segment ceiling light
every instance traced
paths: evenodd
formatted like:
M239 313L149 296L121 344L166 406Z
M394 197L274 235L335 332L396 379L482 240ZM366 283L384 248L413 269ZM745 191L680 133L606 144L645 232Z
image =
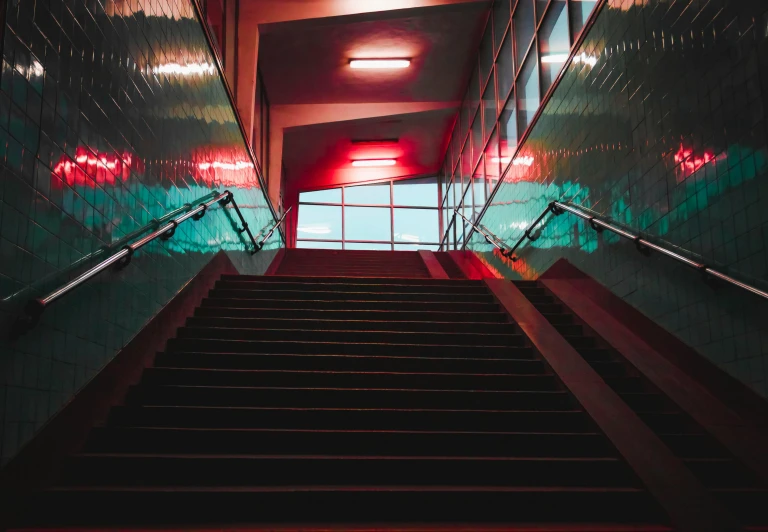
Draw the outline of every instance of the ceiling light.
M408 68L410 65L410 59L352 59L350 62L350 67L354 69L399 69Z
M552 54L554 55L542 56L541 60L542 63L563 63L567 61L569 56L568 54Z
M395 159L368 159L364 160L353 160L351 164L355 167L378 167L393 166L397 163Z

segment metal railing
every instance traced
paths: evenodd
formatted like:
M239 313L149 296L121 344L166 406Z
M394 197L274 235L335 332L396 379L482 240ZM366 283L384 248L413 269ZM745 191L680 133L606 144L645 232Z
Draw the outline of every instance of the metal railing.
M231 204L243 227L236 229L238 233L246 233L253 246L252 255L261 250L266 242L284 219L287 212L278 221L274 223L266 234L260 233L261 240L257 242L242 214L231 191L226 191L221 194L217 194L211 199L195 206L189 204L166 215L160 220L164 220L173 214L184 213L162 224L152 232L130 244L124 245L120 250L65 284L53 291L42 297L30 300L25 307L24 311L25 315L17 321L17 328L22 332L35 325L46 308L70 292L106 270L112 266L123 268L129 264L135 252L158 238L162 240L168 240L174 235L178 226L189 219L197 221L202 219L210 207L218 203L223 207Z
M258 235L261 239L256 245L256 250L254 253L261 250L272 235L276 229L278 229L285 219L288 213L292 210L293 206L291 206L285 211L281 217L270 226L270 223L262 229ZM269 228L267 231L267 226Z
M587 221L592 229L599 233L607 230L623 238L633 241L639 252L647 255L652 252L656 252L673 259L690 267L711 278L715 278L737 287L741 288L768 300L768 292L761 290L718 271L706 264L698 262L654 243L638 235L616 226L593 214L572 205L565 203L553 201L548 206L536 220L529 226L521 237L509 251L503 255L514 261L519 260L514 254L521 245L527 240L535 241L537 237L533 235L532 231L545 217L550 212L556 216L562 215L567 212ZM470 222L474 228L488 239L487 235L476 225ZM491 242L495 247L500 248L500 246ZM457 211L465 220L467 219Z
M483 235L486 241L498 249L502 256L508 258L512 258L514 251L506 249L506 245L502 239L497 236L492 232L480 224L476 224L464 216L458 209L454 209L455 215L459 216L477 232Z

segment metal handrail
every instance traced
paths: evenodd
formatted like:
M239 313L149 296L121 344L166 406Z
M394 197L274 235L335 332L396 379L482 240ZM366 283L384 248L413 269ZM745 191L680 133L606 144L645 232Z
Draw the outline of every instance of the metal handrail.
M258 236L263 238L256 245L256 251L261 250L277 228L282 224L286 217L288 213L292 210L293 206L291 206L284 212L280 219L275 222L271 226L269 230L265 232L266 226L260 232Z
M117 252L62 286L42 297L30 300L25 307L25 319L19 319L24 323L16 323L24 330L36 324L42 314L50 305L78 287L114 265L121 268L126 266L130 263L134 253L151 242L157 239L167 240L173 236L178 226L189 219L198 220L202 219L210 207L217 203L224 207L228 204L232 205L243 227L235 229L240 233L246 232L253 245L252 255L262 249L266 241L272 234L274 228L261 242L257 243L235 200L232 191L226 191L221 194L216 194L213 199L193 207L189 204L175 211L186 210L185 213L171 220L149 234L130 244L124 246Z
M698 262L649 241L641 236L625 230L610 223L591 213L585 212L575 206L565 203L552 201L544 211L528 228L523 235L511 249L510 257L513 262L519 259L515 256L511 256L526 239L533 241L538 237L532 236L532 231L544 218L550 212L556 216L568 212L588 222L591 228L600 233L607 230L623 238L633 241L639 252L647 255L654 251L673 259L701 272L703 275L715 278L748 291L763 298L768 299L768 292L759 289L720 272L703 263Z
M487 242L497 248L503 257L511 258L515 250L507 250L506 245L503 240L482 225L476 224L464 216L458 209L454 209L455 215L457 215L464 219L468 224L472 226L474 230L483 235Z

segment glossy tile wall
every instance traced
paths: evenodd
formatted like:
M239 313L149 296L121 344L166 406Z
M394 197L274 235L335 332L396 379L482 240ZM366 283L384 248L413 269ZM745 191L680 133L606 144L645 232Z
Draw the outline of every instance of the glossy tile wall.
M582 60L570 64L530 134L514 155L511 166L481 223L512 244L552 200L567 201L591 209L662 244L668 245L759 287L768 288L768 126L768 4L762 0L727 1L608 0L577 53ZM601 235L571 215L547 216L539 240L524 245L515 264L493 252L476 234L468 245L493 268L509 278L534 279L559 259L564 257L762 395L768 395L768 302L734 288L704 282L698 273L660 256L643 257L631 243L606 233Z
M121 271L111 271L54 304L34 331L12 342L6 336L25 301L66 281L95 260L90 254L121 247L125 238L166 213L218 191L230 189L254 232L274 220L191 0L109 0L102 2L78 0L9 0L0 87L0 289L2 334L0 364L0 439L2 462L6 461L139 331L141 327L221 249L226 249L238 267L250 272L264 271L273 253L250 255L242 236L235 231L232 209L212 208L202 220L183 224L168 242L156 241L137 253L132 263ZM282 246L277 232L266 249Z

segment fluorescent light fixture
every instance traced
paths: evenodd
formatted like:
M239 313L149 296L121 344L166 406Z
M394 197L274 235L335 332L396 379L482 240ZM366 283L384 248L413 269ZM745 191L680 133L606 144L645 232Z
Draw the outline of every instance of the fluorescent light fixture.
M352 59L349 64L351 68L356 69L399 69L408 68L411 62L410 59Z
M397 163L395 159L369 159L365 160L353 160L351 164L355 167L380 167L393 166Z
M554 55L541 56L541 63L564 63L568 60L569 54L552 54Z
M497 163L508 164L512 159L512 158L508 156L503 156L505 157L491 157L490 159L491 163Z

